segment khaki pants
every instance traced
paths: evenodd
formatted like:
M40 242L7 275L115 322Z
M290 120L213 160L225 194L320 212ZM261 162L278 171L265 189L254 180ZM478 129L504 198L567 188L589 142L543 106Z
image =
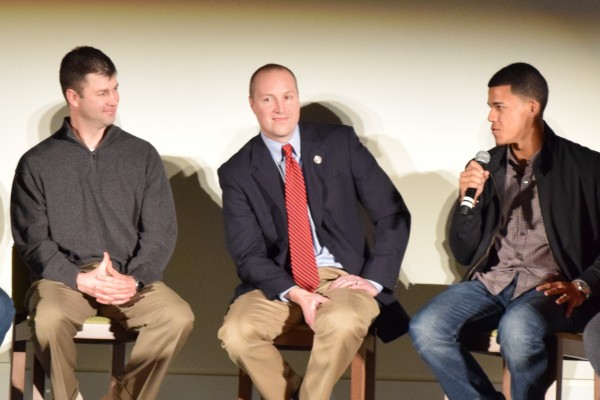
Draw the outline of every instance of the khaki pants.
M282 333L303 322L302 310L298 305L277 300L268 300L261 291L257 290L245 294L236 299L230 308L218 333L219 338L232 361L247 372L264 398L268 400L288 400L300 387L300 400L329 400L333 388L350 363L363 341L371 324L379 313L379 308L374 298L363 290L345 288L329 290L330 283L340 276L347 275L345 271L334 268L319 268L320 282L318 292L329 298L330 302L322 304L316 315L314 341L304 379L297 375L283 359L281 354L273 345L273 340Z
M123 375L107 397L111 399L138 399L151 400L156 398L170 362L182 347L192 329L194 316L188 304L162 282L156 282L144 288L142 292L128 303L120 306L110 306L97 303L94 299L59 282L44 279L35 282L29 290L27 303L30 311L32 328L34 333L33 342L36 354L43 364L45 371L49 372L55 400L69 400L76 399L79 389L74 370L76 366L76 348L73 339L77 331L88 317L98 315L107 317L120 324L127 330L137 330L139 333Z

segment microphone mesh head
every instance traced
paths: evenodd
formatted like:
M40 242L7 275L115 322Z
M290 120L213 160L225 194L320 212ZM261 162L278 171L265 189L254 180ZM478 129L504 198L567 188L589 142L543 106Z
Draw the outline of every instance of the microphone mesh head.
M481 150L483 151L480 151L476 154L475 159L477 162L486 165L490 160L490 155L487 151Z

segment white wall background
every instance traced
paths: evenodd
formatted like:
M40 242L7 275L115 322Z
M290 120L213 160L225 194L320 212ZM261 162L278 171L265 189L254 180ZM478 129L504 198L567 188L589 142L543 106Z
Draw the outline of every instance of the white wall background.
M458 173L471 156L493 145L486 118L487 80L500 68L514 61L528 61L540 69L550 84L550 99L545 118L557 133L595 149L600 149L597 121L600 93L600 4L596 1L531 0L527 1L343 1L157 1L0 1L0 266L0 285L10 292L11 238L9 215L10 192L14 169L20 156L55 129L64 104L57 79L61 57L77 45L91 45L106 51L119 69L121 101L117 123L124 129L153 143L164 158L171 161L169 175L197 176L199 186L219 206L220 192L216 176L216 168L257 132L257 123L247 103L247 84L252 71L269 61L288 65L297 75L302 103L320 102L338 112L346 124L352 124L402 193L413 215L413 231L400 279L407 290L414 285L447 284L457 280L461 272L450 260L444 246L446 217L456 194ZM203 368L184 356L177 366L187 371L234 371L218 347ZM394 379L421 379L427 371L421 366L419 372L396 375L387 371ZM227 303L212 306L220 316ZM198 315L197 331L203 329L202 315ZM201 265L205 270L218 266ZM1 349L7 353L7 340Z

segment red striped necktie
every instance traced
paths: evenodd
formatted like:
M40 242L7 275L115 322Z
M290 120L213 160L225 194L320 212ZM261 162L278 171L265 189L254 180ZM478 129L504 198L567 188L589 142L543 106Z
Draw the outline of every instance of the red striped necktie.
M287 214L292 273L295 281L299 286L311 292L315 291L319 284L319 277L314 252L314 248L308 214L307 197L304 179L301 168L293 156L293 149L291 145L287 144L282 147L286 161L285 168L285 197Z

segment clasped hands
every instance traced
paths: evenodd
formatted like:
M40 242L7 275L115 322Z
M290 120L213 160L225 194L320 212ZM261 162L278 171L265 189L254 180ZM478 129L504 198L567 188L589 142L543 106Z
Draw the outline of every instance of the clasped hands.
M288 293L288 298L293 302L299 305L302 309L305 321L310 328L314 331L314 324L317 311L322 304L332 300L318 293L313 293L299 287L293 287ZM361 277L356 275L347 275L338 278L330 284L330 289L345 288L356 290L364 290L374 297L378 294L378 290L368 281Z
M113 268L112 262L108 253L104 251L103 258L98 267L88 272L80 272L77 276L76 282L78 290L90 296L95 298L98 303L109 305L121 305L128 302L137 292L135 279L131 276L122 274Z

